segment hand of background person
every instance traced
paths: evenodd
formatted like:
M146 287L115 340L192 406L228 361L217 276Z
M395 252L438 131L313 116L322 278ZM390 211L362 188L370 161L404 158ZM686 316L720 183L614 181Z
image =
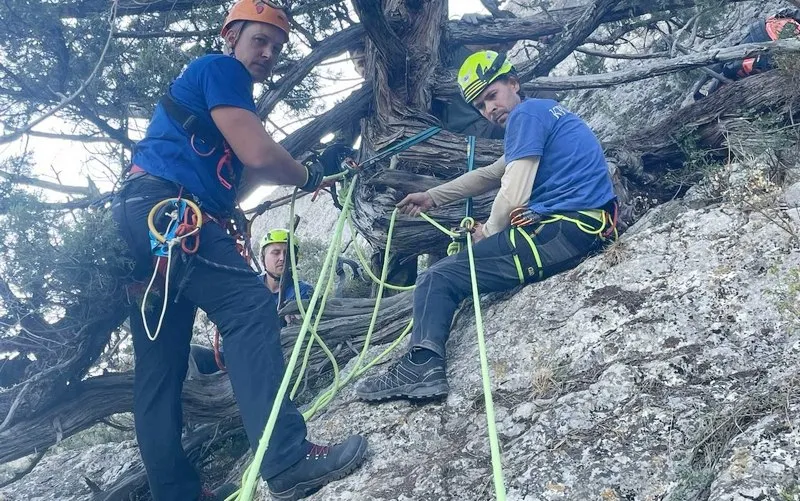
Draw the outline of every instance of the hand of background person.
M396 205L401 213L413 216L417 216L421 213L426 211L434 207L435 203L432 197L426 192L418 192L409 194Z
M473 243L477 243L484 239L485 235L483 229L483 224L479 222L475 222L473 229L472 238Z

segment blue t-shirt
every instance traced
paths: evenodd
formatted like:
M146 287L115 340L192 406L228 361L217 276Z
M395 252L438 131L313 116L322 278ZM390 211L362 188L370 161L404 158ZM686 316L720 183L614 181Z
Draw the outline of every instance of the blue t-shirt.
M554 100L546 99L526 99L512 110L507 120L504 148L507 162L531 156L540 156L540 161L528 207L538 214L547 215L565 211L574 211L600 208L615 198L613 187L602 148L594 133L584 121Z
M309 300L313 294L313 286L306 282L299 280L300 300ZM285 293L281 299L286 304L295 300L296 297L294 285L292 282L286 289ZM273 294L277 302L279 294L278 292L274 292Z
M217 166L223 154L223 147L218 144L212 154L205 156L213 145L205 145L199 140L194 140L194 147L204 155L198 154L190 143L190 138L181 125L171 119L160 104L156 108L144 138L138 143L133 158L133 163L151 174L177 183L198 199L203 209L213 214L227 214L235 207L237 186L244 165L234 155L232 161L233 175L223 168L221 174L233 188L226 188L218 178ZM252 77L242 63L230 56L216 54L201 57L191 62L171 85L169 91L174 100L218 132L209 112L217 106L232 106L255 112Z

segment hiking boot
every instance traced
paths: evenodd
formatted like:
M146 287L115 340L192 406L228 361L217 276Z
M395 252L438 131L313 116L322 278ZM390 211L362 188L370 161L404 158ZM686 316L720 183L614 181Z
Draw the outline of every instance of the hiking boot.
M365 459L367 447L367 440L359 435L350 436L344 443L331 446L323 446L312 444L306 456L290 467L267 481L272 498L276 500L287 501L293 501L301 499L315 492L328 483L342 478L353 472Z
M432 356L422 363L415 362L412 351L405 355L383 375L367 379L357 388L356 393L359 398L366 401L380 401L392 399L426 400L439 399L446 397L449 391L449 386L447 381L444 360L438 356Z
M233 483L225 483L213 490L203 489L199 498L199 501L224 501L233 494L239 490Z

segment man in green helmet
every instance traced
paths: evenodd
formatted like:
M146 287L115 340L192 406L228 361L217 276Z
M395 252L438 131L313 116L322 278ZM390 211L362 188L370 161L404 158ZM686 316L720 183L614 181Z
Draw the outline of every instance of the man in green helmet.
M259 253L265 274L264 279L265 284L275 297L279 308L283 308L288 302L293 301L298 297L302 300L310 299L314 289L312 285L302 280L298 280L299 295L295 289L294 282L291 272L290 258L288 246L289 242L289 231L285 229L273 229L262 238L259 249ZM293 243L295 255L299 257L299 246L296 238Z
M264 283L273 295L279 310L298 297L302 300L310 300L314 290L312 284L298 279L299 296L296 292L291 272L288 250L289 236L289 231L285 229L272 229L261 240L259 248L259 255L264 271ZM199 372L203 374L213 374L222 368L218 363L213 350L209 347L192 343L190 352ZM281 319L281 326L288 325L297 319L293 317L286 316ZM223 346L220 345L219 350L220 363L224 366ZM295 238L294 243L295 255L299 258L299 246Z
M429 209L499 188L488 220L475 225L472 235L478 288L481 293L509 290L518 285L541 280L577 266L583 259L598 252L615 239L616 197L600 143L586 123L554 100L525 98L514 68L505 56L493 51L480 51L469 56L460 68L458 82L464 100L474 106L483 117L505 129L504 156L493 164L473 171L428 191L410 194L396 205L405 214L416 215ZM413 327L409 351L383 375L366 380L357 390L358 397L368 401L378 401L397 398L417 400L445 397L449 391L445 363L445 346L454 314L460 302L471 295L470 267L467 252L462 252L437 262L418 278L414 292Z

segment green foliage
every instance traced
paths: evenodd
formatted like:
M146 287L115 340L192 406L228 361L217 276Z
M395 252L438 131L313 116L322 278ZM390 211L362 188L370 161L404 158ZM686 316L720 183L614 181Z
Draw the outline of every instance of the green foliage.
M127 264L122 247L108 210L91 210L76 212L54 212L42 199L40 194L18 188L8 182L0 184L3 203L0 212L0 254L4 257L0 264L0 279L11 286L21 303L14 308L16 315L34 313L54 320L60 318L68 308L79 317L71 320L83 321L103 312L112 298L119 297L123 293L118 278ZM25 157L3 164L2 169L24 174L29 167ZM7 305L1 309L9 310L11 306Z
M606 72L606 67L605 65L606 59L595 55L575 53L576 65L575 71L570 73L577 75L585 75L600 74Z
M800 323L800 268L791 268L786 274L784 279L785 289L775 293L778 299L778 310L796 324Z

